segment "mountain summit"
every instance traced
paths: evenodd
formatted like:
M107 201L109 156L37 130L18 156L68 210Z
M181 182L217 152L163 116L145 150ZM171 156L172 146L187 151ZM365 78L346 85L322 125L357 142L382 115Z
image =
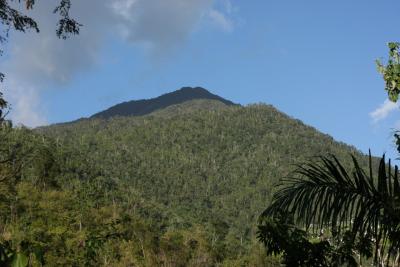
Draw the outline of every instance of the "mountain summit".
M150 99L136 100L125 102L118 104L98 113L94 114L91 118L108 118L116 116L140 116L148 114L153 112L157 110L163 109L170 106L180 104L188 101L201 99L216 100L230 106L236 104L217 95L212 94L207 90L203 88L199 87L184 87L180 89L173 92L168 93L155 98Z

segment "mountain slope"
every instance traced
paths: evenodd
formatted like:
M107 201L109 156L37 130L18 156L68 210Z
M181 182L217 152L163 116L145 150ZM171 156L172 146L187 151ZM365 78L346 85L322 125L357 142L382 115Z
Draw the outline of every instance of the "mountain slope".
M268 105L227 105L218 100L195 99L156 110L144 116L118 116L107 118L92 118L30 130L26 128L2 128L0 142L2 149L0 164L1 190L0 217L4 232L0 237L0 244L9 244L17 251L29 249L26 253L51 266L193 266L250 266L254 267L279 266L279 257L267 256L265 250L256 238L258 216L268 205L278 183L293 170L294 166L317 155L335 154L345 165L351 165L351 154L358 158L361 166L368 166L368 158L360 153L355 148L339 142Z
M108 118L116 116L140 116L148 114L158 110L163 109L170 106L183 103L187 101L203 99L214 100L218 101L226 105L236 105L230 101L218 96L211 93L205 89L200 87L190 88L192 87L184 87L179 90L169 93L162 95L158 97L146 100L135 100L118 104L98 113L94 114L91 118Z
M137 117L115 117L111 119L92 119L65 125L52 126L39 130L54 139L74 153L65 157L67 163L63 165L68 179L91 179L98 176L120 181L139 192L144 199L157 203L180 218L180 225L201 225L211 233L215 230L226 257L235 257L249 253L249 249L256 244L255 237L257 217L268 204L277 183L291 172L296 164L316 155L332 153L342 159L350 161L350 154L355 154L366 167L367 159L353 147L337 142L331 137L290 117L267 105L254 105L246 107L232 106L223 109L209 110L203 109L166 116L154 115ZM185 103L172 108L178 110Z

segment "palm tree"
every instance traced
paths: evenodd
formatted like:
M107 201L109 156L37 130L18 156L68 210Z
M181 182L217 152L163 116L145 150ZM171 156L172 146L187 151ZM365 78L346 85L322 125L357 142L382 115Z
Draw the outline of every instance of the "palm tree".
M380 160L379 166L376 176L373 172L371 155L369 155L369 172L367 173L361 168L357 160L353 157L353 170L349 172L335 156L321 157L315 162L310 162L299 166L291 177L284 179L278 191L274 194L272 204L262 213L261 218L274 218L283 212L292 215L296 224L309 229L330 229L332 233L337 233L338 236L351 232L353 240L370 236L375 248L374 253L375 264L383 266L385 261L388 267L389 262L399 265L400 239L400 184L397 165L393 170L390 162L386 165L384 155Z

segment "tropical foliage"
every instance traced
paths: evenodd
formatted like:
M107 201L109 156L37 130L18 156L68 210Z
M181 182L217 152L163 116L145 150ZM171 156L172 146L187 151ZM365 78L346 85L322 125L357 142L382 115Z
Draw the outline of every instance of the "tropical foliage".
M353 170L349 172L335 156L323 157L317 162L313 161L298 167L293 176L284 180L282 188L276 192L271 205L263 212L262 217L269 218L274 218L283 213L292 215L297 225L305 229L320 230L329 229L332 233L332 238L339 237L346 235L350 238L350 245L356 246L356 240L361 239L365 243L371 243L374 247L374 258L377 263L390 262L398 262L400 250L399 235L400 219L399 215L400 203L400 184L397 167L393 169L391 165L386 166L384 156L380 161L378 170L375 174L370 163L370 169L367 174L359 165L356 159L353 159ZM262 239L269 251L271 251L271 244ZM265 231L260 227L260 236ZM373 254L367 250L365 255Z
M378 69L378 71L382 74L385 81L385 90L387 91L390 101L397 102L400 91L400 43L393 42L388 43L389 51L389 58L386 66L378 60L376 61Z
M324 247L325 251L322 258L317 255L311 255L312 259L319 260L317 266L332 266L344 264L355 266L361 265L361 259L373 257L375 265L382 266L400 266L400 185L398 167L385 162L385 156L382 157L375 173L371 156L369 156L369 171L365 172L355 157L352 158L353 166L350 170L334 155L328 157L324 156L304 164L299 165L290 177L283 180L280 189L275 193L271 205L261 214L259 229L259 240L263 242L269 254L284 253L284 262L288 262L296 253L292 248L298 246L309 247L307 234L309 230L330 230L329 243ZM400 43L389 43L389 58L386 66L377 60L378 70L382 73L390 101L397 102L400 91ZM291 244L276 238L276 235L293 228L295 233L302 233L301 238L294 239L289 235L288 240L292 240ZM282 229L273 226L277 222L281 221L282 214L292 217L296 225L279 224ZM299 260L291 265L295 266L310 266L305 260L310 253L308 249ZM341 247L343 242L348 249L340 251L347 252L340 257L334 252L335 257L331 257L331 252ZM396 143L399 147L399 132L395 133ZM339 262L333 260L338 259L343 259ZM302 227L305 232L296 227Z
M349 153L357 154L364 167L368 161L353 148L337 142L298 121L292 119L269 106L229 107L208 100L190 102L167 108L145 117L123 117L106 120L90 119L32 130L17 127L2 131L5 137L0 139L3 159L14 158L2 164L0 174L8 179L1 180L0 241L10 251L25 255L30 265L85 266L276 266L281 256L268 256L257 240L257 217L272 196L276 182L291 171L287 166L316 154L335 153L349 159Z

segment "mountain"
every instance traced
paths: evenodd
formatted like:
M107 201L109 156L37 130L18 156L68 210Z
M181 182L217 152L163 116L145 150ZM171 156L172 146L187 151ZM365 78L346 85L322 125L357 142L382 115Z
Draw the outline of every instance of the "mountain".
M34 151L34 155L21 164L12 163L21 173L15 190L7 190L18 194L9 198L11 211L0 205L0 217L5 218L16 212L4 228L17 232L3 235L25 237L28 244L45 244L45 257L50 262L62 262L66 266L279 266L278 259L266 256L263 248L257 241L257 218L269 203L281 179L290 175L296 164L309 160L316 155L334 154L343 161L347 167L351 165L351 154L360 160L361 166L367 166L368 158L353 147L336 141L331 137L283 113L270 105L261 104L244 106L234 105L228 100L226 105L219 99L194 99L156 109L152 106L142 105L141 109L145 116L95 117L70 123L38 128L31 132L23 128L14 130L16 135L6 135L12 140L23 139L23 145L4 144L14 156L16 149L22 149L20 158L25 159L28 151ZM191 92L207 92L197 89L184 89L171 94L177 96ZM178 101L170 99L169 104Z
M205 99L218 101L226 105L231 106L236 104L219 96L215 95L211 93L207 90L203 88L199 87L191 88L193 87L184 87L180 89L170 93L165 94L155 98L144 100L136 100L125 102L118 104L98 113L94 114L91 118L108 118L116 116L139 116L146 115L155 111L166 108L170 106L180 104L188 101L195 100Z

